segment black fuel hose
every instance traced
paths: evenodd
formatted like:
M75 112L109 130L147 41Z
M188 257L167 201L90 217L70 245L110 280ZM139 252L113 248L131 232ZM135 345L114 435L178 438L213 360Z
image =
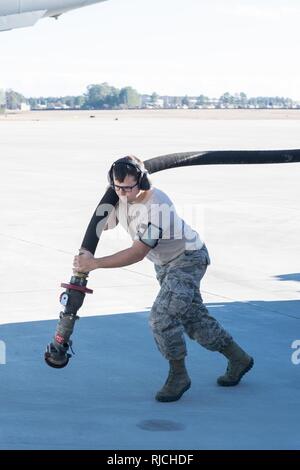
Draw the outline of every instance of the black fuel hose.
M248 150L196 152L188 152L168 154L150 159L144 161L144 165L150 174L168 169L179 167L199 165L225 165L248 164L270 164L300 162L300 149L290 149L288 150ZM113 189L109 188L105 193L97 207L91 219L87 229L81 246L94 254L102 232L109 214L116 205L119 198Z

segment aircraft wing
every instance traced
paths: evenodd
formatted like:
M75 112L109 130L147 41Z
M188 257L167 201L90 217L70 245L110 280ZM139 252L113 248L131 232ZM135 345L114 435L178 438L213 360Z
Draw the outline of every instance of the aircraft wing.
M0 16L0 31L4 31L34 25L38 20L44 16L47 10L37 10L39 11L28 12L10 15Z

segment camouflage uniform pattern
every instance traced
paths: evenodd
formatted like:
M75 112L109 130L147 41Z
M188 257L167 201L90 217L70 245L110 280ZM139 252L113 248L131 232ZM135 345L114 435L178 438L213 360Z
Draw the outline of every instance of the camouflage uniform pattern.
M163 266L155 265L156 276L161 288L151 310L150 323L158 349L167 360L179 360L187 355L186 344L183 334L184 332L191 338L207 349L214 351L219 351L227 346L232 340L231 336L209 313L203 302L200 292L200 282L205 273L210 260L205 244L200 250L186 251L176 258Z

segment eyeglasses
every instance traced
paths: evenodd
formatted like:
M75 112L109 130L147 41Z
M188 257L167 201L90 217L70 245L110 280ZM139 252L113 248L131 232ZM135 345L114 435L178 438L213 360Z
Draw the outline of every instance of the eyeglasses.
M132 189L138 185L138 182L132 186L121 186L114 184L112 186L114 190L115 188L115 191L119 191L123 190L124 192L128 192L128 193L132 191Z

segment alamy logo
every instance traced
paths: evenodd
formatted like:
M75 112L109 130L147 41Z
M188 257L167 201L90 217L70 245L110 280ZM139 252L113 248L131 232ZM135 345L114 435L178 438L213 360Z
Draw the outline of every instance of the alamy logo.
M6 364L6 346L5 342L0 340L0 365Z
M291 346L291 347L296 350L292 353L291 360L294 365L299 365L300 363L300 340L294 340Z
M186 243L193 244L197 237L194 231L190 227L201 228L202 237L205 227L205 207L195 204L186 204L179 207L179 212L183 218L178 216L174 206L166 203L154 203L149 207L142 203L138 203L131 205L125 202L116 209L112 204L100 204L96 210L96 215L101 219L98 223L96 229L97 236L100 237L103 230L115 228L119 223L126 231L132 235L136 235L138 230L139 225L144 224L148 226L150 221L152 225L162 229L161 239L185 239ZM119 238L123 232L117 231L112 232ZM183 221L187 219L187 224Z

